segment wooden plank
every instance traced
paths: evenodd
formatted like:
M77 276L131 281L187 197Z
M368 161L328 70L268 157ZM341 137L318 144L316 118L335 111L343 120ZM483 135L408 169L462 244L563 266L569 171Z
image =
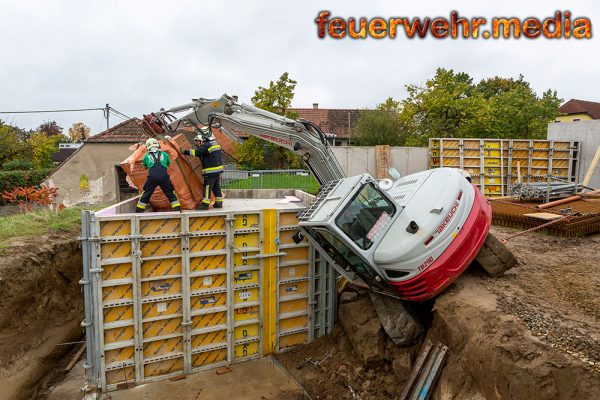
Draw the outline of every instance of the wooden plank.
M524 216L545 220L553 220L558 219L563 217L564 216L551 213L549 213L545 212L542 212L538 213L523 214Z
M80 347L67 366L66 365L65 371L66 373L70 372L81 357L86 349L86 343L83 343Z
M598 163L600 159L600 146L598 146L594 157L589 167L582 183L583 186L587 186L592 177L593 174Z
M391 165L390 145L375 145L376 159L376 179L383 179L388 177L388 171Z
M520 162L521 161L517 161L517 181L518 183L522 183L521 169Z

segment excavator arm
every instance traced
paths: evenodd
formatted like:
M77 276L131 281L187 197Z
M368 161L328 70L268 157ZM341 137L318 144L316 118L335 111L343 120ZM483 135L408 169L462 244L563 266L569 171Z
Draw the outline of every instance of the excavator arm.
M318 126L308 121L290 119L255 107L247 104L239 104L236 98L225 94L217 99L195 99L190 103L164 110L144 116L144 126L146 130L156 135L173 134L182 127L192 127L197 130L200 126L209 126L213 128L220 128L222 132L239 141L238 133L248 134L278 145L293 151L299 156L321 185L334 180L343 179L345 175L339 163L327 143L325 135ZM175 115L185 113L180 116Z

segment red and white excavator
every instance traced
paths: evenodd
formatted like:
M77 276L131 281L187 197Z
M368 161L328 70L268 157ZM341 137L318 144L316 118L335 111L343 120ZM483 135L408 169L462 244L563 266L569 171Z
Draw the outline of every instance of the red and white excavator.
M298 154L322 186L313 203L299 215L301 230L294 238L299 241L305 236L315 245L320 247L337 270L350 281L361 281L370 288L371 297L386 332L398 344L410 344L423 330L411 311L410 302L424 302L436 296L452 283L475 260L494 277L517 264L514 256L489 233L491 222L491 207L476 187L471 184L467 173L456 169L440 168L403 176L390 169L390 179L376 180L369 174L347 177L329 147L325 135L317 125L305 120L293 120L237 101L236 97L225 95L215 99L195 99L190 103L144 116L144 128L152 136L172 135L181 128L206 126L215 127L236 140L239 131L287 148Z

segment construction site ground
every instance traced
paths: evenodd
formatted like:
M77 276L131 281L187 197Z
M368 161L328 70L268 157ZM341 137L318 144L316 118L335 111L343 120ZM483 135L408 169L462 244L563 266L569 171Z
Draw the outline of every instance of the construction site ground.
M494 279L473 266L434 302L419 306L418 310L428 329L426 338L449 346L448 357L433 395L433 399L600 399L600 262L600 235L577 238L561 238L535 233L514 238L507 244L521 264L502 277ZM77 389L84 384L82 370L76 366L65 381L64 367L80 345L59 345L63 343L81 341L82 297L78 283L81 276L81 261L75 233L22 240L6 250L0 261L0 371L3 384L0 399L78 399ZM350 287L340 298L339 322L331 334L277 356L282 365L306 390L313 399L389 399L399 394L419 351L421 343L408 348L395 347L383 333L368 296ZM301 392L285 391L285 397L275 397L268 383L254 371L251 364L239 364L221 378L212 371L180 381L162 383L167 391L160 394L151 392L139 398L185 398L168 396L177 393L166 389L177 385L205 391L197 399L209 398L205 380L232 379L247 367L249 372L243 383L256 389L255 393L244 398L302 398ZM492 232L500 238L519 232L513 229L493 227ZM305 362L306 357L318 362L327 356L331 356L318 367ZM130 393L143 393L159 383L135 389ZM124 398L120 392L112 392L113 399ZM284 382L294 382L283 374ZM226 382L219 385L225 391Z

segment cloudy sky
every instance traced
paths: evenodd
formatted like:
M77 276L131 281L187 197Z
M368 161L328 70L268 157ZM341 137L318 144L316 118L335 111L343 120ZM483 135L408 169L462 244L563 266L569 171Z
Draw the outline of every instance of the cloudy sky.
M401 100L405 95L404 84L423 83L439 66L467 72L477 80L496 75L513 78L522 73L538 92L553 87L563 99L576 98L600 101L600 37L589 40L564 40L531 39L491 40L411 39L401 36L393 40L318 39L315 18L320 10L330 10L335 17L448 17L453 8L466 17L549 17L557 10L569 10L576 16L590 17L595 35L595 23L600 23L600 2L591 0L555 1L551 0L459 1L430 0L410 1L387 0L293 1L232 0L224 1L118 1L0 0L0 111L102 107L106 103L127 115L134 116L185 103L195 97L219 97L222 93L237 94L243 102L249 102L254 90L288 71L298 82L293 107L309 107L317 101L321 108L370 108L390 96ZM46 120L56 120L65 129L75 122L84 121L95 133L106 126L101 111L63 114L0 115L1 119L25 128L34 128ZM111 125L121 121L111 116Z

